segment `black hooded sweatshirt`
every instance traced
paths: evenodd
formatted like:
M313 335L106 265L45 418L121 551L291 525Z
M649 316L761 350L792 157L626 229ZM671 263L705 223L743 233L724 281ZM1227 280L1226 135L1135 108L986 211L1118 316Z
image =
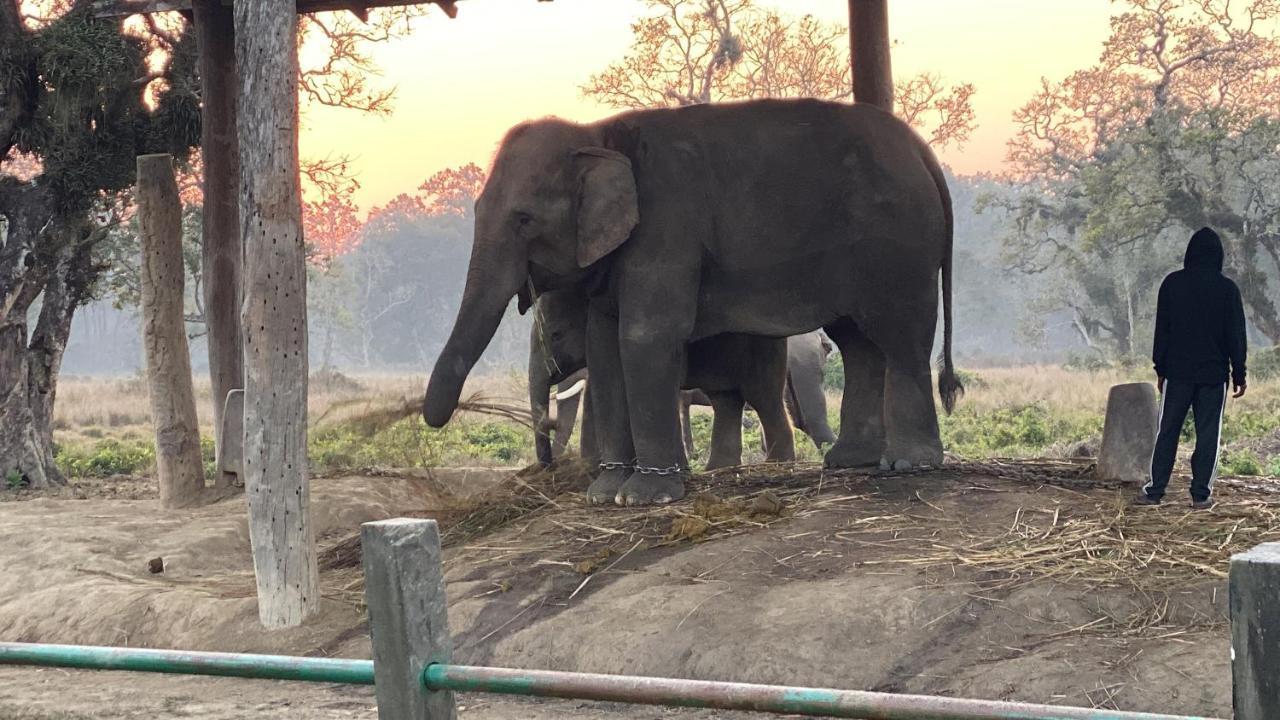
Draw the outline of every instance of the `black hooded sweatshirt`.
M1156 316L1153 355L1156 374L1170 380L1195 383L1225 383L1229 377L1236 386L1245 385L1247 349L1244 312L1239 288L1232 280L1222 275L1224 252L1220 237L1210 228L1202 228L1192 236L1185 255L1184 268L1167 276L1160 287Z

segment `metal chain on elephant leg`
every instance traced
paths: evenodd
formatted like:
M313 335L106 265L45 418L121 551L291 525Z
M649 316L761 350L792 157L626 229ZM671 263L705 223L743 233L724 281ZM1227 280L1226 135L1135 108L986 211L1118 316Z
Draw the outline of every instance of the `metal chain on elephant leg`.
M665 476L679 474L689 474L689 469L677 464L665 468L649 467L637 465L633 468L635 472L644 475L652 475Z
M603 471L616 470L628 470L635 469L635 465L634 460L629 462L613 461L606 461L598 463L598 468Z

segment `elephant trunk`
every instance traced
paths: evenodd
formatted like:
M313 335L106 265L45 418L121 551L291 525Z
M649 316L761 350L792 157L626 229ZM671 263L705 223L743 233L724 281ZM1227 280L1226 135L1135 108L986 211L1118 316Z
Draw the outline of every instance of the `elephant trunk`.
M423 416L429 427L444 427L456 409L465 380L495 334L510 300L527 280L527 261L523 258L498 258L495 253L473 251L461 305L452 331L430 375L423 406Z
M552 384L546 360L541 350L541 345L535 339L530 345L528 372L528 388L531 412L534 426L537 462L544 467L550 465L553 459L552 445L549 430L548 416L550 407L550 388Z

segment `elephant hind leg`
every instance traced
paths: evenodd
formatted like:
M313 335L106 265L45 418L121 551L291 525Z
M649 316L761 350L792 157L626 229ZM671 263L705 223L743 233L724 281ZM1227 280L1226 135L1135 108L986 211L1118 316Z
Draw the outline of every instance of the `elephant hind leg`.
M883 351L886 363L883 410L886 444L883 461L886 465L900 469L918 466L940 466L944 460L934 397L930 359L936 323L936 310L931 303L916 308L910 316L918 319L916 323L869 330L869 335Z
M714 414L710 454L706 467L707 471L741 464L742 450L742 420L745 402L741 394L735 391L707 392Z
M849 318L843 318L824 328L828 336L835 342L841 353L844 367L844 393L842 398L840 432L835 444L826 452L825 461L826 467L865 467L878 465L882 458L885 447L884 401L886 360L880 348L868 338L857 324Z
M781 392L771 392L758 396L754 394L746 399L755 410L760 420L765 444L766 462L787 462L795 460L795 438L793 429Z

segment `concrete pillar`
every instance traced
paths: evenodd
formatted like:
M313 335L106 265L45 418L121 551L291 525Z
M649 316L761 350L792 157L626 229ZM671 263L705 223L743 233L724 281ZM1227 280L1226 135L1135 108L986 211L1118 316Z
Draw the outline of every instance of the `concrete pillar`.
M1235 720L1274 720L1280 712L1280 601L1280 543L1266 543L1231 558L1229 586L1229 596L1232 636L1233 703Z
M361 535L366 601L370 623L378 714L380 720L455 720L456 706L452 691L426 691L422 681L423 670L431 663L450 663L452 643L447 620L447 608L439 534L436 521L404 518L365 523L361 527Z
M1159 407L1156 390L1152 384L1143 382L1112 386L1108 398L1101 449L1099 453L1097 472L1099 478L1133 483L1140 482L1145 483L1150 477L1150 465L1159 423Z

